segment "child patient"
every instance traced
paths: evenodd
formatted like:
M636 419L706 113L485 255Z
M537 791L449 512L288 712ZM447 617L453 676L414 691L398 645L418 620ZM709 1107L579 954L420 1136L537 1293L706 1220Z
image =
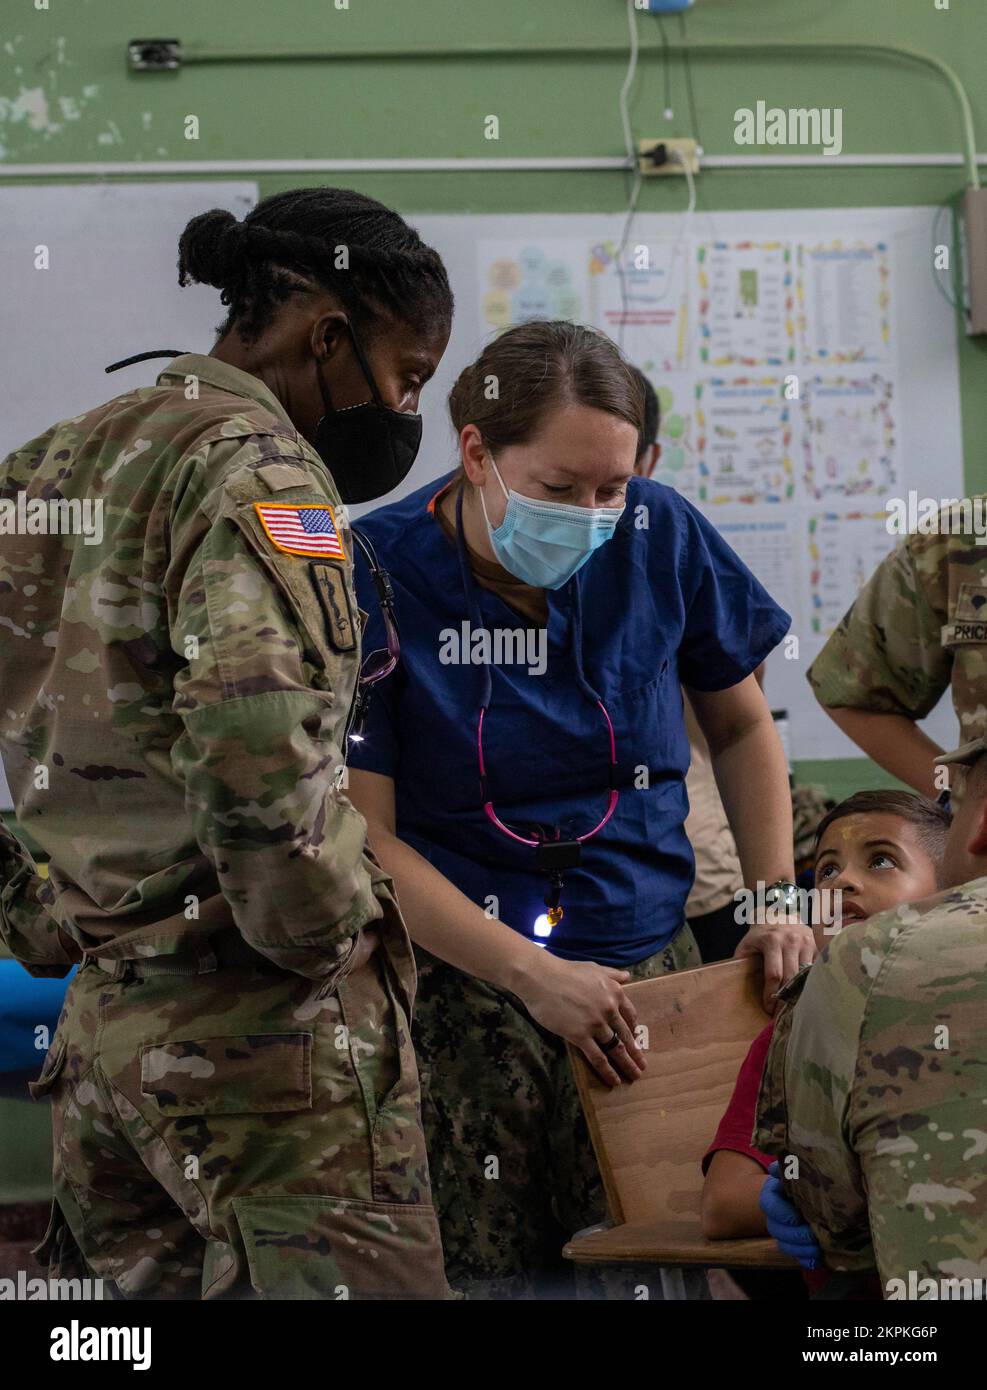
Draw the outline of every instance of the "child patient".
M825 921L813 924L817 948L822 950L833 932L905 902L918 900L934 893L950 820L944 808L922 795L896 791L862 791L841 802L821 821L816 838L814 881ZM767 1235L766 1219L759 1206L760 1191L773 1158L750 1147L759 1083L774 1024L770 1023L754 1040L738 1075L733 1095L703 1162L705 1177L701 1211L703 1232L710 1240ZM842 914L834 912L833 890L842 890Z

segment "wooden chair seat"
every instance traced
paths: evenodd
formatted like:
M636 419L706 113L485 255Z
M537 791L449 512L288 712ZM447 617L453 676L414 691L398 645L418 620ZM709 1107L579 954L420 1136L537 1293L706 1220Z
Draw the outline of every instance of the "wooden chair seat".
M700 1204L703 1179L700 1163L732 1094L737 1074L753 1039L770 1022L761 1005L762 973L760 958L746 958L666 975L626 986L646 1033L647 1070L639 1080L611 1089L600 1082L577 1049L569 1046L569 1055L606 1192L612 1225L578 1234L563 1248L565 1258L582 1263L643 1262L663 1265L777 1269L798 1267L768 1237L709 1241L701 1231Z
M638 1262L677 1266L748 1268L790 1268L795 1262L779 1251L774 1241L764 1237L729 1240L708 1240L702 1235L698 1215L694 1218L677 1222L666 1222L658 1220L629 1223L575 1237L564 1248L563 1255L571 1261L586 1263Z

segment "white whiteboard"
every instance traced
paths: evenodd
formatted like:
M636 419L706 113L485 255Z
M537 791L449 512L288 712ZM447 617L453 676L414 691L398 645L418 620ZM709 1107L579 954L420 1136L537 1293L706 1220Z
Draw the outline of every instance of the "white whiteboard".
M160 348L208 352L215 341L215 328L226 314L214 288L177 285L178 236L192 216L217 206L243 216L257 200L256 183L226 181L0 188L0 370L4 387L0 426L0 459L58 421L153 380L168 360L151 361L105 375L104 366L135 353ZM11 808L10 794L0 765L0 810ZM36 247L48 247L49 269L35 269Z
M893 542L881 520L889 497L964 495L956 317L932 278L935 208L742 211L687 216L640 213L632 224L625 255L642 245L650 251L651 274L624 278L628 312L622 329L615 313L619 280L602 267L607 243L620 245L625 218L611 215L423 216L409 218L447 262L457 301L454 334L435 380L424 393L425 443L412 475L396 497L445 472L456 460L444 399L460 367L474 357L497 328L525 317L570 317L608 331L658 387L672 390L663 430L673 421L677 436L663 435L663 464L692 449L680 475L682 491L704 511L792 617L801 647L797 661L776 652L768 661L766 690L771 706L788 708L791 749L794 759L860 757L860 750L819 710L804 675L830 627ZM763 309L775 294L779 245L790 248L790 325ZM757 383L796 374L802 398L787 405L787 421L777 420L777 400L758 400ZM947 749L958 744L957 725L948 694L921 727ZM759 457L767 457L776 495L748 487ZM875 455L871 472L844 467L867 450ZM706 311L697 269L700 246L706 254ZM731 446L731 435L746 441L750 476L745 478L743 449ZM736 290L754 286L752 305ZM700 480L697 455L710 472Z
M192 217L215 206L243 216L258 199L255 182L225 182L0 187L0 310L4 407L0 417L0 458L57 422L155 379L168 360L151 361L105 375L105 365L142 351L163 348L208 352L215 341L215 328L226 315L217 290L201 286L178 287L177 266L179 235ZM49 269L34 269L37 246L48 247Z

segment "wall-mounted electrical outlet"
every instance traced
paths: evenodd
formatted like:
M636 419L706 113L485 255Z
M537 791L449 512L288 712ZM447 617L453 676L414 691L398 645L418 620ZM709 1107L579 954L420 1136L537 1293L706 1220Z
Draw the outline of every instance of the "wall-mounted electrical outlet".
M666 175L670 174L685 175L682 160L687 161L690 171L694 174L699 173L699 148L694 138L670 138L662 139L648 138L639 140L638 144L639 158L639 168L642 175ZM681 157L674 158L673 151Z

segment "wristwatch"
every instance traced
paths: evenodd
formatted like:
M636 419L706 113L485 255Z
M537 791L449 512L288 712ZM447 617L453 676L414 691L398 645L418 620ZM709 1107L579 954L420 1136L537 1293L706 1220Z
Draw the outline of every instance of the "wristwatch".
M799 915L801 906L799 889L795 883L784 880L778 880L767 886L764 891L763 900L765 907L770 906L780 907L787 913Z

